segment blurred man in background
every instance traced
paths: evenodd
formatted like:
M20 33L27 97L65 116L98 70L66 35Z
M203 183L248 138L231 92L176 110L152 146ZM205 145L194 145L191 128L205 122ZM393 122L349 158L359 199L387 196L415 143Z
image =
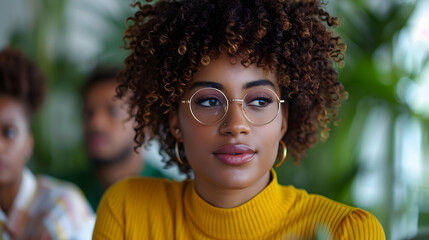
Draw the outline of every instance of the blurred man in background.
M129 118L128 110L128 106L124 100L115 98L117 84L115 77L119 71L118 69L98 68L90 76L83 89L84 107L84 115L85 145L96 177L98 182L98 187L87 183L82 186L91 204L95 209L104 190L114 183L126 177L142 176L159 177L163 177L162 173L158 170L145 163L141 156L140 152L145 149L139 147L139 153L133 150L135 146L134 137L134 130L135 120Z

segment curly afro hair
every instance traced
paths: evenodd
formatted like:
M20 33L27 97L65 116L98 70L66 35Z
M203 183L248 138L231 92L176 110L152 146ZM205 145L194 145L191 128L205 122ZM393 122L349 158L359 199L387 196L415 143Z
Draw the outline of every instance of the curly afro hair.
M29 119L35 114L42 104L45 94L45 79L43 75L33 62L25 56L20 51L9 48L6 48L0 52L0 95L6 95L14 98L20 101L26 109Z
M130 112L135 118L137 123L135 140L139 146L144 143L146 138L145 133L161 142L161 152L171 156L167 161L167 167L177 162L174 152L175 139L168 128L168 113L176 108L186 88L201 65L206 66L223 52L241 60L241 64L246 67L252 64L267 70L275 72L282 90L282 98L287 98L289 105L288 130L283 139L296 163L304 156L306 150L318 141L318 130L322 139L327 139L329 131L328 122L337 119L337 110L346 95L343 87L338 81L338 74L334 67L335 63L342 65L346 46L342 42L341 37L335 35L332 28L338 25L337 17L333 17L322 8L323 3L318 0L191 0L175 1L161 0L153 4L136 3L137 11L133 16L127 19L127 28L123 37L125 48L133 51L125 60L125 68L118 76L120 84L117 90L119 98L131 91ZM181 171L189 174L191 170L189 165L179 165ZM151 132L143 131L146 126Z

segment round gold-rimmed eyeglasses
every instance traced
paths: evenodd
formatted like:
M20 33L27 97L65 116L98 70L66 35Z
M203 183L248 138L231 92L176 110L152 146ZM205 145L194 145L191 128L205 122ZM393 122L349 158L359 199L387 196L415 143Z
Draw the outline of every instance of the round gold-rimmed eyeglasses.
M264 125L274 121L280 110L280 104L286 102L280 99L274 91L268 88L255 88L250 91L241 99L234 99L228 100L225 94L217 88L202 88L197 91L191 96L189 100L184 100L179 103L188 103L190 111L194 118L200 123L206 125L212 125L220 122L226 115L228 111L230 102L237 102L241 103L243 114L248 121L256 125Z

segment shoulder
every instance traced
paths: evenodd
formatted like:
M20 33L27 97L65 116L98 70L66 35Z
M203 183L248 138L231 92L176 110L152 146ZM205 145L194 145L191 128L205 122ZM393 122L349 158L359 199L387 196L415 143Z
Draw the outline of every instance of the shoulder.
M80 189L75 185L69 182L63 181L46 175L42 175L37 177L38 191L39 193L44 195L45 199L52 199L65 198L69 197L77 201L81 201L86 202L85 197Z
M297 189L290 187L291 189L296 195L294 204L291 210L302 219L319 233L322 234L333 235L335 239L385 239L383 229L377 219L370 213L364 210L346 205L317 194L308 194L306 191Z
M38 189L38 193L44 200L49 199L49 202L61 203L62 201L66 202L65 206L72 207L76 205L85 205L85 208L88 204L87 201L82 191L75 185L69 182L64 181L48 176L42 175L37 177Z
M321 195L315 194L308 194L305 190L297 189L291 186L288 186L288 191L292 192L295 196L294 207L299 210L304 209L311 211L306 211L306 214L310 214L315 213L316 215L319 211L323 211L326 214L330 214L331 212L335 212L335 218L342 218L354 210L355 208L346 205L335 201Z
M163 205L168 204L168 201L172 199L177 199L183 192L186 182L181 182L171 181L167 179L153 178L140 177L138 178L127 178L115 184L107 190L102 199L102 205L116 208L124 206L125 200L127 203L127 208L139 208L143 206L155 206L148 203L151 203L157 205Z
M383 229L377 218L370 213L364 210L360 209L355 209L347 215L342 221L338 228L335 232L335 239L367 239L384 240L385 238L384 230Z
M76 184L77 188L79 188L79 192L81 190L91 205L93 210L95 210L104 192L103 188L97 179L94 173L94 169L90 168L73 174L65 175L61 175L61 179L63 179L71 183ZM76 186L71 185L73 189ZM71 184L66 184L69 186Z
M126 229L141 229L141 226L148 226L153 223L148 219L159 219L166 224L177 206L181 203L177 203L183 200L182 196L187 185L188 181L182 182L170 181L166 179L148 178L129 178L120 181L108 189L104 195L97 210L97 219L94 230L94 239L123 239L124 235Z
M87 238L91 233L95 218L94 214L89 204L80 189L73 184L47 176L37 176L37 193L30 211L37 216L42 215L44 216L43 223L50 231L52 237L59 236L60 233L53 229L62 229L62 234L70 238L81 237Z
M295 196L291 211L295 214L306 220L307 223L312 225L328 225L331 229L337 227L341 220L349 214L354 211L355 208L346 205L332 200L323 196L316 194L308 194L305 190L295 189L294 187L290 187Z
M45 191L50 191L71 192L79 192L80 190L76 185L70 182L61 180L50 176L44 175L38 175L37 178L38 186L44 190Z
M127 178L120 181L108 189L106 193L106 197L110 195L120 193L124 194L128 197L134 198L135 197L139 198L146 196L151 195L151 197L155 197L160 194L166 194L170 191L176 192L184 187L185 182L171 181L167 179L156 178L140 177L135 178ZM143 192L146 194L139 194Z

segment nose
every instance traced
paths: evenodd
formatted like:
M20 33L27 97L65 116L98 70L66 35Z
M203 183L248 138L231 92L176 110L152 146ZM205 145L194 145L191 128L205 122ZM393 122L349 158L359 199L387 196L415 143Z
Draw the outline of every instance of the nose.
M240 102L231 101L229 107L228 111L225 117L221 123L219 130L222 135L229 135L236 136L240 134L248 134L250 131L249 123L244 115L242 108L242 103Z
M98 129L99 130L104 129L107 123L108 122L106 113L103 111L99 109L98 110L94 110L92 113L88 114L86 121L86 126L88 129L89 130L94 130Z

